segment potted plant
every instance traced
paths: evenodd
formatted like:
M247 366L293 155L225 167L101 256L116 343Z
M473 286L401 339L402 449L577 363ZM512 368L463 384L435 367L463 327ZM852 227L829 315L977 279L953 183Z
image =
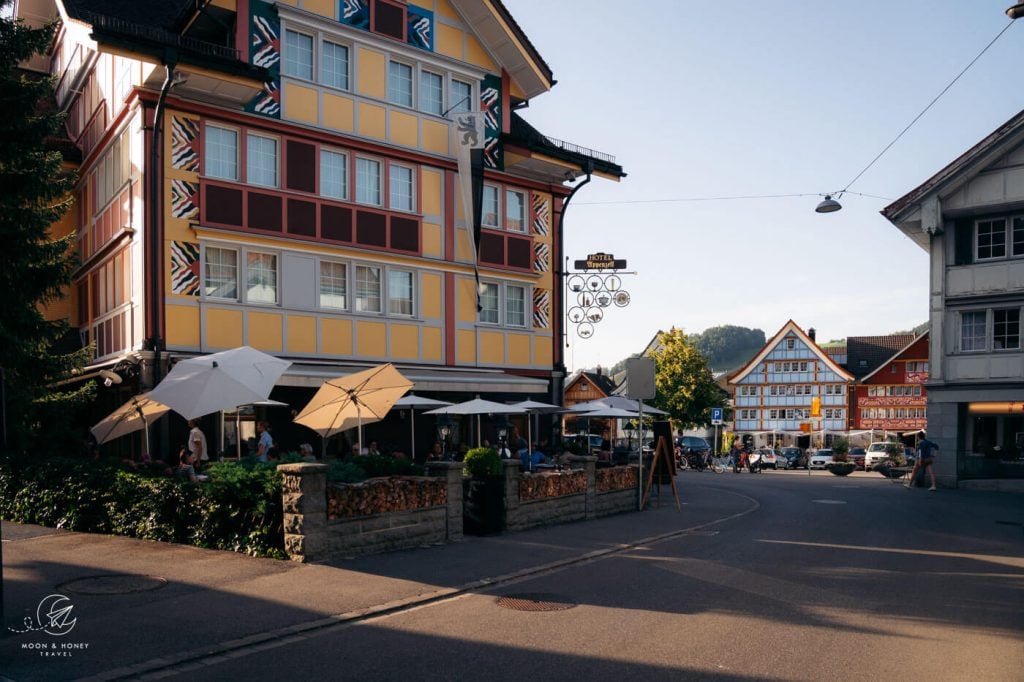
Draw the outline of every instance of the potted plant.
M854 471L856 467L855 462L851 461L849 457L849 441L845 438L839 438L833 439L832 446L833 455L831 465L826 466L833 475L844 476L848 475Z
M465 533L475 535L495 534L505 529L505 482L503 461L495 449L488 447L478 447L468 451L464 459L464 472L467 477L463 483L463 524Z
M898 469L906 465L906 460L903 453L905 448L900 444L896 442L889 442L885 446L886 459L876 468L880 473L888 478L898 478L902 476L904 472Z

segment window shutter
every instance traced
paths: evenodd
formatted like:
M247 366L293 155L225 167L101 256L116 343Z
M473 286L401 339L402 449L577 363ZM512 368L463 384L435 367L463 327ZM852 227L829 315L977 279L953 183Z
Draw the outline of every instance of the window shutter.
M973 260L973 219L969 218L960 218L955 221L954 226L955 233L954 256L954 265L963 265L970 264Z

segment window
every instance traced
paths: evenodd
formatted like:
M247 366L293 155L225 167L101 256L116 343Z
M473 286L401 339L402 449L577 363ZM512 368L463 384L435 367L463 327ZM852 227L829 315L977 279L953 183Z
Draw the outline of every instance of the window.
M522 327L526 327L526 317L525 288L521 286L508 285L506 289L506 324L509 326Z
M213 247L207 247L205 251L204 286L203 290L205 297L237 300L238 292L238 255L236 250Z
M380 206L381 202L381 173L380 162L372 159L356 158L356 202Z
M965 352L974 351L983 351L986 347L986 311L970 311L961 313L960 338L960 350Z
M412 68L408 65L402 63L391 61L389 63L388 78L388 101L395 104L412 108L413 102Z
M795 339L789 338L790 339L786 339L786 348L791 350L795 348Z
M479 315L480 322L498 324L499 318L498 285L495 283L485 282L480 284L480 291L479 300L481 308Z
M345 90L349 89L349 64L348 47L326 41L322 44L321 67L323 84Z
M414 207L413 186L413 170L408 167L393 164L389 166L389 208L407 211L412 211Z
M1006 256L1006 223L1005 219L978 221L976 225L976 236L977 260L996 258L1002 258Z
M757 420L757 411L752 409L740 409L740 420Z
M469 83L454 79L451 81L450 94L451 112L467 112L472 110L472 87Z
M285 33L284 56L284 74L308 80L313 80L313 40L311 36L286 29Z
M525 197L523 193L518 191L508 190L506 193L506 229L520 232L525 231L526 227L525 214Z
M277 139L270 138L249 134L247 138L247 183L273 187L277 187L278 183L277 148Z
M757 386L740 386L740 396L757 396Z
M925 373L929 371L928 365L928 361L907 361L906 372L916 372Z
M1024 217L1016 217L1013 219L1012 228L1011 253L1014 256L1024 256Z
M321 149L320 156L320 195L344 200L348 198L348 180L347 176L348 170L348 159L345 154Z
M319 299L322 307L341 309L347 309L347 266L343 263L327 261L321 261L320 266Z
M998 350L1020 349L1020 309L993 309L993 349Z
M388 275L388 313L392 314L413 316L413 274L407 271L389 270Z
M443 101L443 76L426 71L421 71L420 78L420 99L419 106L421 111L438 115L442 114L444 110Z
M210 177L232 180L238 180L238 131L211 126L206 126L205 153L205 174Z
M482 225L490 227L498 227L499 205L499 189L495 186L485 184L483 188L482 213Z
M246 295L246 301L252 303L277 303L277 256L272 254L257 252L249 252L247 256L246 279L247 290Z
M369 266L356 266L355 271L356 280L355 285L356 289L355 296L355 311L360 312L381 312L381 289L380 268Z

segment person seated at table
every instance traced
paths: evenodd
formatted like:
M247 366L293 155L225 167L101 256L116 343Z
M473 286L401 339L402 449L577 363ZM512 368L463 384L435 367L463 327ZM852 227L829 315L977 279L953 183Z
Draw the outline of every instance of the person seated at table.
M364 454L368 456L381 456L382 454L378 447L378 444L375 440L370 442L366 452Z
M426 461L443 461L443 448L441 442L435 441L426 456Z
M193 483L197 481L196 473L193 464L193 458L187 447L183 446L179 453L179 464L176 473L183 478L186 478Z
M316 462L317 460L315 454L314 454L312 445L308 443L301 444L299 449L299 453L302 458L303 462Z

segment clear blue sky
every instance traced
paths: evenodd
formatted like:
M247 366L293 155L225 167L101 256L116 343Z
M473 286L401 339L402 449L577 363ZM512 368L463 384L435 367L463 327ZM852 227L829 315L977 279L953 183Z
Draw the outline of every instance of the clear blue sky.
M824 193L844 188L1009 21L1004 12L1012 0L867 0L855 3L826 0L735 1L645 0L629 3L594 0L505 0L506 5L552 69L558 84L520 113L545 134L614 155L629 175L620 184L596 178L576 195L565 217L567 255L574 259L596 251L614 253L639 274L623 278L633 304L609 310L590 340L571 335L566 364L572 369L612 364L642 349L658 330L676 326L695 333L723 323L760 328L770 337L789 319L818 330L818 340L882 334L911 328L927 320L927 255L879 214L883 206L913 189L1024 107L1024 19L1020 20L849 190L889 199L845 195L839 213L815 214L818 196L773 199L650 203L605 203L747 195Z

